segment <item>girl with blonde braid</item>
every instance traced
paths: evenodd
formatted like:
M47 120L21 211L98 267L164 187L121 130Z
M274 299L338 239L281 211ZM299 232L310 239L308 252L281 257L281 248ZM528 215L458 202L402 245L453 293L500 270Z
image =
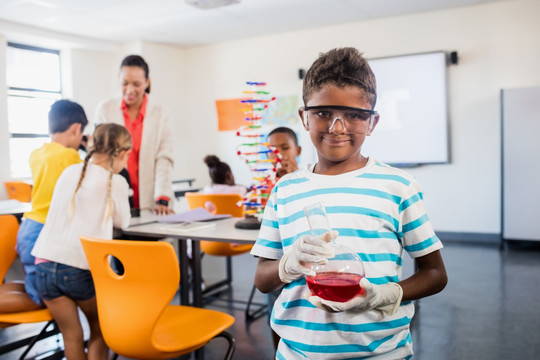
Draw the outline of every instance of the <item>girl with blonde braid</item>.
M117 174L125 167L132 145L131 136L123 126L112 124L101 124L96 127L88 154L83 163L67 167L57 181L46 221L31 254L36 257L37 287L38 293L51 312L62 334L65 348L65 356L67 360L95 360L108 358L108 350L101 333L99 325L94 287L88 264L80 242L81 235L107 239L112 239L113 227L124 228L130 224L130 209L128 197L129 188L125 178ZM78 313L79 307L85 315L90 329L90 338L85 352L83 330Z

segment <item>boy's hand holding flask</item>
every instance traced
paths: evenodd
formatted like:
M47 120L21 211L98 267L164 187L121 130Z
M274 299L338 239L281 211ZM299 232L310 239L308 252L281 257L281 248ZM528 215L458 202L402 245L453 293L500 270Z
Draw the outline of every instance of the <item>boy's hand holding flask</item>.
M310 267L310 263L315 263L322 264L326 263L328 258L334 257L334 252L329 242L335 237L337 237L337 231L330 232L317 236L305 235L294 242L290 251L284 254L279 263L279 276L282 282L289 283L303 276L314 276L315 272Z
M374 284L365 278L360 279L360 286L363 290L363 295L359 295L346 302L335 302L326 300L319 297L311 295L311 293L306 293L306 299L320 309L331 312L354 311L358 311L377 310L384 317L392 315L397 311L400 305L403 294L402 287L398 284L393 282L380 285Z

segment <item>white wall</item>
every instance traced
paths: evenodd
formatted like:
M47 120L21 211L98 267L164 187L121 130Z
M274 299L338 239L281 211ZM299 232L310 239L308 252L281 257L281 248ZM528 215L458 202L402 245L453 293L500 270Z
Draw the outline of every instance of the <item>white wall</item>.
M65 94L66 96L79 103L84 109L89 120L93 121L97 104L101 101L114 95L117 88L117 84L118 70L110 65L120 62L115 62L116 58L114 53L84 49L74 49L69 51L65 56L70 58L71 66L70 76L71 90L71 94ZM90 133L94 129L87 129Z
M449 67L451 147L452 162L447 165L431 165L409 170L422 182L428 212L437 230L457 232L500 233L500 132L499 91L503 88L540 85L540 46L536 38L540 31L536 15L540 13L540 2L536 0L518 0L510 2L499 2L463 8L354 23L184 49L171 46L137 41L126 44L88 47L72 50L71 65L73 73L73 99L83 104L89 116L93 116L96 104L103 98L117 94L116 79L121 58L129 53L139 53L149 62L152 81L152 97L170 111L174 121L176 166L174 178L196 177L198 186L204 186L209 180L202 158L209 153L217 153L235 169L246 167L233 153L225 153L235 146L233 136L218 133L215 100L240 97L246 80L268 81L268 89L275 95L301 95L301 82L296 74L299 68L308 68L319 53L338 46L356 46L369 58L442 50L459 52L460 65ZM0 131L4 132L5 116L0 108ZM4 155L0 155L1 168L6 168ZM303 138L301 146L308 147L307 138ZM0 143L0 154L5 154L4 144ZM5 48L0 41L0 57ZM0 74L0 89L5 82Z
M540 31L540 23L537 19L540 9L540 2L535 0L524 1L500 2L463 8L383 19L256 38L188 49L186 56L189 72L185 80L195 90L187 95L186 118L201 120L191 121L185 126L190 138L188 166L189 172L198 179L207 179L207 170L201 160L204 154L218 152L227 160L233 162L235 157L222 153L231 138L216 133L216 114L214 108L214 99L239 97L245 81L253 80L269 82L269 90L278 95L300 94L301 84L297 77L298 68L308 68L319 52L341 46L354 46L362 50L368 58L442 50L459 52L459 65L449 67L451 147L452 163L447 165L430 165L410 170L423 184L426 206L435 227L438 231L493 233L500 233L500 131L499 92L501 88L540 85L540 44L536 39ZM241 163L230 164L237 167Z
M150 68L151 88L151 97L165 108L170 114L173 126L174 136L174 149L175 157L174 162L173 179L177 179L188 178L192 176L187 165L187 154L191 153L188 146L189 142L188 133L185 132L185 124L192 122L198 122L202 120L187 118L184 114L184 109L189 105L184 95L194 90L185 81L185 74L191 70L190 68L185 66L185 50L175 47L167 45L146 42L142 42L140 53L148 63Z

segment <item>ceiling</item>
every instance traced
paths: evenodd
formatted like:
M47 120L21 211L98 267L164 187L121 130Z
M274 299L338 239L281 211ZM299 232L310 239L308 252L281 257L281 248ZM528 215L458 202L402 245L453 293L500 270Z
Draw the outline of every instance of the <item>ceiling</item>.
M40 29L84 37L107 42L125 42L141 40L172 44L184 47L213 43L290 31L407 14L438 10L504 0L242 0L238 3L211 9L199 9L181 0L0 0L0 21L14 25L25 25ZM197 0L204 3L213 0Z

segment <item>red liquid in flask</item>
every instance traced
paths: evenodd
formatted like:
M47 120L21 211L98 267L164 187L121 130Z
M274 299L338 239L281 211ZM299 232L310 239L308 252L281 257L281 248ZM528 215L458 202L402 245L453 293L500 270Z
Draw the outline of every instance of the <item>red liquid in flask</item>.
M323 299L336 302L344 302L350 300L355 296L363 293L363 291L359 284L362 277L361 275L351 273L329 272L322 272L313 277L306 277L308 287L314 295L318 296Z

